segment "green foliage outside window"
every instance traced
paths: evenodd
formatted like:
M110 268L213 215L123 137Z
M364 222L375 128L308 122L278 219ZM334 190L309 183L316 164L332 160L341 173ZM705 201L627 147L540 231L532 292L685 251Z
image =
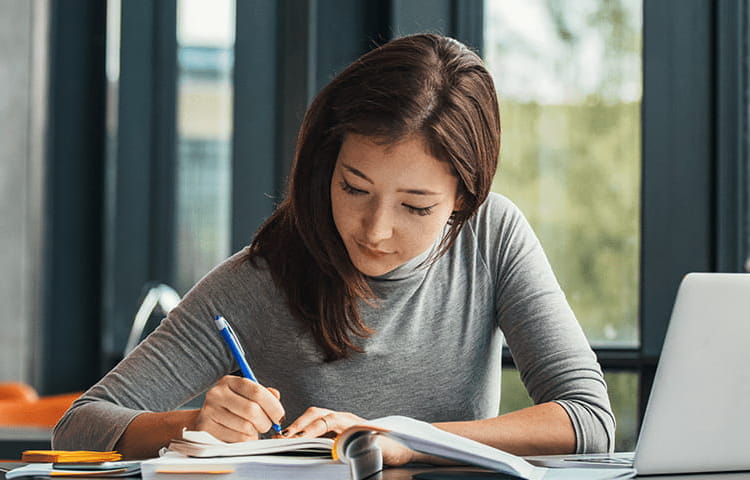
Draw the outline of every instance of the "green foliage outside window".
M572 307L594 344L633 344L637 342L639 231L640 211L640 103L605 104L594 100L585 104L552 106L500 100L504 125L503 144L498 173L493 189L509 197L521 208L538 235Z
M526 0L522 2L485 1L485 60L495 79L500 102L503 133L499 169L492 189L510 198L519 206L538 235L557 277L590 342L596 346L638 347L639 274L640 248L642 0ZM638 372L604 372L618 425L616 450L633 450L637 430ZM503 369L501 414L531 405L516 370Z

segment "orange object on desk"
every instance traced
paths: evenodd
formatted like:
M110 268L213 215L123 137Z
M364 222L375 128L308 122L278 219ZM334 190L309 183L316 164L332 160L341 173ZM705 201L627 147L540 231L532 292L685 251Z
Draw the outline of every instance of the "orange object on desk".
M67 463L91 463L112 462L122 460L122 455L115 451L109 451L105 452L97 451L83 451L47 450L28 450L23 452L22 457L22 462Z
M0 426L16 426L53 427L73 402L82 392L69 393L39 397L36 391L28 384L13 382L0 383Z

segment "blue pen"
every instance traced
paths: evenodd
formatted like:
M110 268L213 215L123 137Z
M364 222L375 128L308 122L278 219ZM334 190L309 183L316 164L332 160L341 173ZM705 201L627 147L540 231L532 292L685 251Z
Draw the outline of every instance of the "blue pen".
M244 377L256 383L259 383L252 371L246 359L244 350L242 348L235 334L226 320L222 316L218 315L215 318L215 323L225 341L239 366L242 372ZM280 434L281 432L281 427L277 424L273 422L272 426L275 431Z

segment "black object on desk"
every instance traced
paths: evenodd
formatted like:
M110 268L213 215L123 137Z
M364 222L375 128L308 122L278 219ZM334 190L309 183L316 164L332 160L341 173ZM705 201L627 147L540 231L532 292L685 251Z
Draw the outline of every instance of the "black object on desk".
M499 472L494 472L470 470L453 470L437 469L434 470L415 474L411 477L416 480L488 480L492 479L503 480L518 480L518 477Z

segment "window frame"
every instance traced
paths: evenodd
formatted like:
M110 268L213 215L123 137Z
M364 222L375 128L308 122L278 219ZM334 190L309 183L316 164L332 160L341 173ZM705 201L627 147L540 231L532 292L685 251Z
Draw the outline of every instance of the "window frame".
M38 336L29 347L37 392L44 395L80 389L97 379L100 349L100 267L103 192L100 187L103 181L104 169L100 160L104 147L105 103L105 51L104 47L106 12L102 2L91 0L75 0L62 6L58 1L49 3L47 124L45 133L44 196L43 255L40 274L42 295Z

